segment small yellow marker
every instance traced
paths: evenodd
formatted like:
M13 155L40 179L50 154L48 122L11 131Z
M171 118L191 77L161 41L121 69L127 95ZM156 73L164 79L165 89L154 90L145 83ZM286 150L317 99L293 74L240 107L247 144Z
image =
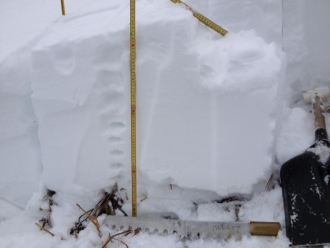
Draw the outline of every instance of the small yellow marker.
M64 0L61 0L61 3L62 15L66 15L65 6Z

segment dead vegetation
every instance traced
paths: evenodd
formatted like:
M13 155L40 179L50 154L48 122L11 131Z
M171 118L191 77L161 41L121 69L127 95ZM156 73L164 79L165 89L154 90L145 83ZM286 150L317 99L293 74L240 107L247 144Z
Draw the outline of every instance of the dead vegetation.
M36 226L40 228L40 230L41 230L49 234L54 237L55 235L44 227L42 226L37 223L35 223Z
M48 189L46 194L43 198L44 202L46 202L48 203L48 207L44 209L45 208L40 207L40 209L38 210L46 212L46 217L41 218L38 222L42 224L35 223L35 225L39 227L40 229L41 230L53 236L56 236L48 230L47 230L46 226L51 227L51 224L50 219L52 211L52 207L53 205L57 205L52 198L56 193L57 192Z
M103 214L112 215L116 215L116 211L121 211L126 217L127 215L122 208L124 202L118 193L118 188L117 183L112 189L110 193L104 192L101 200L97 203L93 209L86 211L78 204L76 204L77 206L83 213L78 219L73 228L71 228L70 233L76 237L78 237L79 232L85 229L88 220L93 224L98 232L100 237L102 236L100 223L97 218L98 217ZM45 232L54 237L56 235L47 229L52 227L50 219L52 211L52 206L57 205L53 198L56 192L48 189L46 194L43 198L43 203L39 210L46 213L45 217L41 218L38 223L34 223L39 229ZM138 229L134 230L129 230L123 231L111 236L109 232L109 237L105 243L101 248L106 248L108 244L114 240L125 246L129 248L127 244L118 238L121 236L126 236L131 233L135 235L139 233ZM128 198L126 193L126 199Z
M126 212L122 209L124 202L123 198L128 201L128 197L124 189L118 190L118 186L116 183L110 192L103 192L102 199L91 209L87 211L80 205L76 204L79 209L83 212L70 230L70 234L77 238L80 232L85 229L89 221L94 225L100 237L106 234L102 233L101 226L98 220L98 217L103 214L110 215L116 215L116 212L120 211L125 216L127 216ZM57 205L52 198L57 192L48 189L47 193L43 198L45 203L40 207L40 211L44 211L47 212L47 216L39 220L40 224L36 223L34 224L43 231L54 237L55 235L46 228L46 226L51 227L50 218L53 205ZM214 201L222 205L224 209L229 212L234 212L236 218L236 222L240 222L240 210L244 202L248 200L249 197L245 195L233 195ZM142 230L138 228L134 230L130 228L127 230L122 230L118 233L112 234L108 233L109 236L101 248L106 248L111 243L115 241L128 248L130 247L121 239L129 234L136 235ZM268 191L273 180L274 175L272 174L264 191ZM194 203L196 213L199 204ZM147 200L148 196L139 201L142 202ZM231 239L231 233L228 233L227 239ZM170 217L161 216L164 218L168 218L173 219ZM173 185L169 186L173 189Z
M127 247L128 248L129 248L127 244L121 240L117 239L116 237L121 235L126 236L132 232L131 230L128 230L121 232L111 236L109 233L109 237L106 242L102 247L102 248L106 248L107 246L113 239L121 243Z
M116 215L116 210L122 211L121 212L125 215L123 216L127 216L126 212L122 209L122 206L124 202L122 198L120 196L118 192L118 186L116 183L110 193L104 192L103 198L95 205L95 207L87 211L85 211L78 203L77 205L84 213L79 217L77 222L75 222L75 226L70 230L70 234L77 236L81 230L84 230L86 226L88 220L90 220L96 227L99 233L100 233L100 227L96 217L98 217L103 214L110 215Z
M120 195L118 191L118 186L119 185L115 184L110 193L104 192L102 198L95 206L95 207L87 211L85 211L78 203L77 206L83 213L78 219L73 228L71 228L70 233L76 237L78 237L79 232L85 229L88 220L94 225L98 232L100 237L102 236L100 223L97 218L102 214L111 215L116 215L117 210L121 211L126 217L127 215L122 208L124 202ZM133 230L129 229L113 235L110 235L110 232L108 238L102 247L103 248L107 248L107 245L114 240L125 246L128 248L130 247L118 237L126 236L130 234L137 235L140 231L139 229ZM128 199L127 194L126 195L126 199Z

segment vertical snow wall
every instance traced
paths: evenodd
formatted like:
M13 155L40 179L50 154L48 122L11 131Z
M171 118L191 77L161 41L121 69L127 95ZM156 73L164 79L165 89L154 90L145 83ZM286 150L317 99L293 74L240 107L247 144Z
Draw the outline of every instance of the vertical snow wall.
M278 92L283 76L283 56L275 43L268 43L253 30L235 32L230 30L226 37L222 37L198 22L189 11L168 1L155 2L142 1L137 4L137 112L138 161L139 177L159 183L170 183L185 187L216 191L221 195L235 192L249 193L258 180L265 179L273 163L274 145L277 113L279 101ZM32 100L39 125L38 133L41 146L43 170L42 180L49 189L76 192L103 188L118 182L124 185L130 181L130 100L129 55L129 13L127 4L106 11L65 19L55 25L34 48L32 52L33 69ZM252 10L263 10L256 3Z
M327 0L321 0L314 4L307 1L295 2L283 1L283 17L281 4L278 0L263 2L256 0L247 1L235 0L212 1L186 0L187 3L211 19L227 28L233 33L237 33L242 30L253 30L268 43L273 42L280 48L283 41L283 49L287 56L288 63L286 84L292 88L294 94L285 94L289 102L297 103L301 98L301 92L310 88L310 82L315 86L324 85L329 77L329 72L326 68L329 50L327 46L320 45L320 41L325 42L329 39L328 24L323 18L327 18L325 11L329 3ZM39 78L37 66L30 72L31 48L43 34L33 38L30 42L24 41L25 33L20 31L21 38L19 42L16 36L5 35L6 47L6 58L1 57L0 71L1 97L0 109L1 113L0 132L1 153L0 196L17 201L23 205L33 192L37 190L39 177L42 170L40 162L42 153L38 143L38 124L31 101L31 77ZM128 9L127 3L113 1L110 6L99 11L96 6L91 10L79 4L80 13L76 15L69 14L49 28L48 36L57 26L57 31L62 39L75 33L83 39L98 33L103 37L108 37L113 33L106 30L121 22L126 23L126 27L118 27L122 30L126 29L126 36L128 36L128 12L120 22L115 19L123 13L123 9ZM305 149L313 139L311 123L309 130L293 125L291 129L283 129L280 141L277 147L277 159L281 163ZM155 6L154 0L138 2L138 26L143 18L149 19L152 13L162 18L177 18L174 14L179 7L168 1L158 1L160 5ZM62 177L67 178L67 173L75 174L75 163L67 163L67 169L60 170L62 176L58 176L59 172L55 166L61 166L60 162L54 162L53 187L58 188L66 188L59 185ZM73 20L84 19L89 16L96 15L105 11L109 13L101 18L98 23L89 23L82 21L82 26L68 28L66 35L62 26L71 24ZM43 165L45 169L43 181L50 186L49 180L46 176L52 166L45 159L47 152L43 156ZM35 20L47 27L51 17L46 24L43 15L49 15L49 12L37 12L34 16ZM302 138L300 133L311 133L310 138L297 145L297 138ZM92 188L102 187L103 184L110 184L114 181L107 181L102 184L95 183L95 179ZM292 116L283 125L290 127L292 123L290 119L296 120L297 115ZM304 118L298 118L299 122L309 122L309 118L305 113ZM85 49L90 49L90 59L95 48L90 45L86 45ZM211 40L217 38L210 30L207 34ZM25 32L27 27L17 22L15 31L24 26ZM113 137L109 139L120 143L121 139ZM286 137L291 137L295 134L295 138L291 142ZM86 29L91 26L93 30L88 34ZM141 17L143 10L150 13ZM141 50L141 33L138 32ZM39 136L44 139L43 134L40 129ZM56 37L53 43L60 43ZM282 37L282 18L283 20L283 40ZM71 12L76 5L72 3ZM110 172L115 178L118 174ZM14 23L5 27L12 28ZM183 9L179 15L185 15ZM192 21L191 16L184 16ZM37 34L34 27L29 27ZM65 59L63 59L63 66L65 69ZM122 167L118 161L117 168ZM291 113L302 111L297 109ZM63 153L59 153L63 161ZM202 24L195 24L201 28ZM48 130L54 131L49 126ZM127 144L125 149L130 149ZM103 77L100 72L99 78ZM211 96L213 102L215 97ZM217 106L212 103L208 105ZM46 79L52 76L48 75ZM210 93L215 95L219 93Z
M25 62L31 58L22 48L12 56L6 59L3 64L0 64L0 159L0 199L10 199L22 205L27 202L33 192L37 191L41 172L41 160L37 129L37 119L35 115L31 100L31 76L29 70L29 64Z

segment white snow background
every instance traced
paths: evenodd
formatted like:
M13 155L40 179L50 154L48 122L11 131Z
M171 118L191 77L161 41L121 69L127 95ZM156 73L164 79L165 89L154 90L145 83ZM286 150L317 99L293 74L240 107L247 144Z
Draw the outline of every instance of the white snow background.
M281 189L278 182L278 173L281 164L308 148L314 140L313 116L310 105L304 103L301 93L319 86L330 86L330 32L329 1L228 0L185 0L187 4L228 30L224 38L197 21L187 9L168 0L137 0L137 57L138 213L141 217L172 213L184 220L233 222L266 221L280 222L283 228L278 237L255 237L220 241L199 239L182 242L174 235L165 237L145 233L121 238L131 247L288 247L290 241L286 237ZM100 199L101 193L110 190L117 182L125 201L122 209L131 215L130 143L129 0L66 0L67 16L61 16L60 0L1 0L0 6L0 247L101 247L113 231L102 225L100 238L92 222L75 238L68 233L82 213L77 207L76 202L86 210L92 208ZM53 237L37 228L34 223L45 216L43 198L47 189L55 190L51 219ZM237 195L245 200L220 203L224 198ZM265 192L265 185L274 171L275 175L270 191ZM124 246L115 241L107 247ZM326 115L328 131L330 118ZM241 206L236 216L237 205Z

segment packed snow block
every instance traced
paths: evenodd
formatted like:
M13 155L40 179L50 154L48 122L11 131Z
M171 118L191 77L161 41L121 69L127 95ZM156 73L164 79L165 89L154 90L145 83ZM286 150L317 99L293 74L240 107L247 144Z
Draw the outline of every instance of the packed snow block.
M141 173L145 173L150 179L159 182L175 184L184 187L212 190L222 195L232 193L251 193L254 185L261 180L265 180L272 166L274 154L274 144L276 132L276 121L278 110L278 92L282 79L282 55L274 44L267 44L253 32L245 31L212 40L206 38L200 33L196 39L195 26L183 20L163 36L156 29L144 34L143 42L153 37L157 46L164 48L156 53L152 49L149 44L145 47L141 41L142 55L148 56L148 60L140 60L138 79L138 102L139 166ZM164 26L162 32L167 32Z
M120 69L120 61L116 61L114 66L110 57L104 56L104 49L111 48L111 44L105 46L106 40L102 45L97 45L84 49L91 52L92 60L84 59L74 65L73 71L69 75L56 71L53 66L40 68L37 73L39 79L34 81L34 93L32 97L39 123L39 137L42 149L43 169L43 180L46 186L54 190L74 191L79 189L94 190L113 185L128 164L129 144L129 117L126 113L129 99L129 93L125 91L129 88L127 84L129 72L126 68ZM52 57L48 57L51 53L51 49L43 52L35 51L39 61L43 58L45 63L52 62ZM39 82L41 85L46 82L50 85L42 89L37 87ZM71 47L67 43L63 49L75 49L76 44ZM115 49L121 48L115 45Z
M120 178L129 173L122 172L129 166L130 132L130 121L128 112L129 100L129 58L126 44L129 38L126 32L128 26L112 25L110 29L101 28L95 31L93 27L98 26L106 16L116 17L116 13L101 12L61 23L48 33L34 48L32 52L33 64L32 101L38 119L39 127L38 133L41 146L43 170L42 175L42 180L45 186L50 189L76 193L100 189L114 185ZM87 21L90 25L85 25Z
M253 31L231 32L223 38L198 22L189 11L170 2L140 2L137 18L137 161L139 183L150 181L167 184L176 184L182 187L210 190L221 194L251 192L254 184L267 176L272 164L274 139L276 127L277 93L282 77L282 54L274 43L268 44ZM128 21L128 8L120 14L116 9L65 20L55 25L34 48L32 53L33 65L32 101L38 119L43 169L42 180L49 189L77 192L83 189L88 191L104 188L117 182L126 183L131 180L130 135L130 78L129 55L129 28L124 21L103 21L110 16ZM148 188L139 187L139 192L148 192Z

